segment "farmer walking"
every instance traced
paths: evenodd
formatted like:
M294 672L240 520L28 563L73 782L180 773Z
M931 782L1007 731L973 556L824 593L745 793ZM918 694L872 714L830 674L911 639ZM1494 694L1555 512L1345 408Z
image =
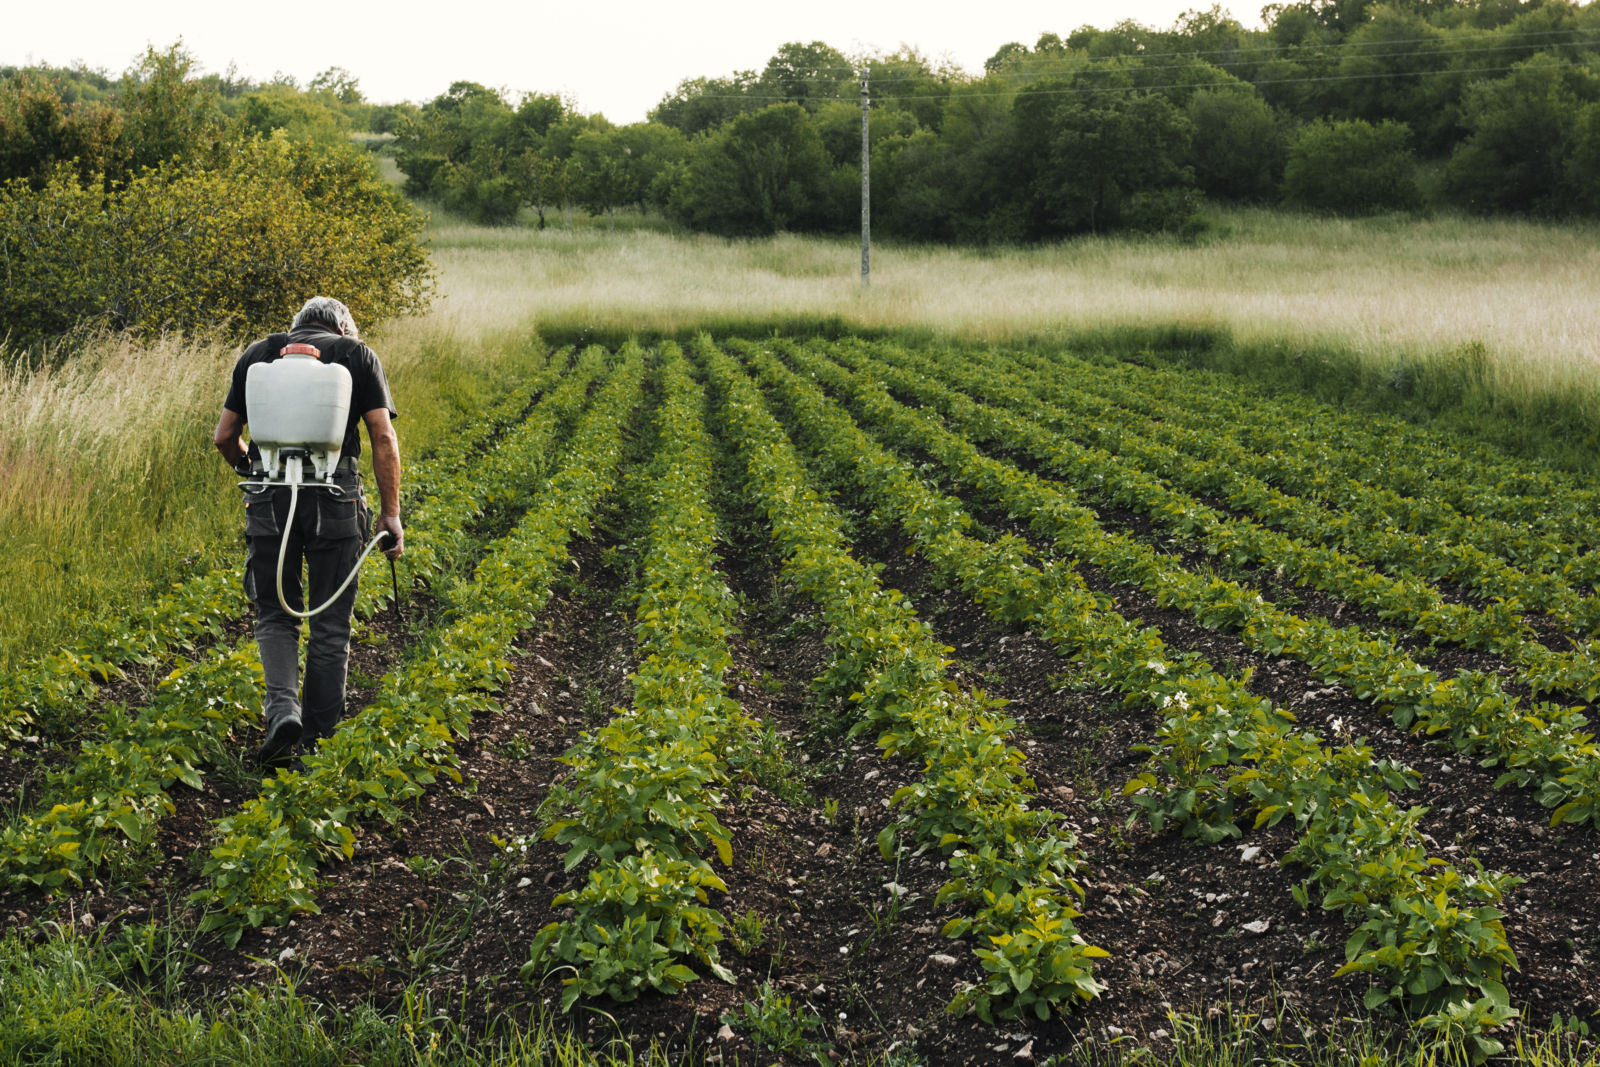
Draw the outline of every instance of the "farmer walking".
M294 317L289 334L274 334L247 347L237 361L212 442L241 478L261 477L261 454L254 442L245 450L241 433L250 421L246 403L246 375L252 365L277 361L287 348L348 370L351 380L350 403L342 450L332 483L342 491L303 488L283 546L292 492L286 487L247 489L245 532L249 545L244 587L255 606L254 630L265 675L265 737L256 754L262 767L292 766L322 738L331 735L344 716L351 619L358 584L353 580L327 609L310 619L303 697L300 692L298 650L300 619L280 606L277 589L279 552L283 548L283 598L292 609L303 611L301 560L308 570L307 591L312 605L324 604L356 566L372 529L372 516L361 492L359 423L366 423L380 499L377 529L388 534L384 552L392 561L403 553L403 532L399 511L400 465L398 442L391 420L398 417L378 355L361 342L349 309L339 300L321 296L310 298Z

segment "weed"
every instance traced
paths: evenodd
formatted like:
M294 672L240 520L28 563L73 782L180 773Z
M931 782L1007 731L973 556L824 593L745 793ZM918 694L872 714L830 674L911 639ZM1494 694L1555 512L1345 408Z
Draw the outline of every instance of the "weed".
M532 745L527 739L521 736L515 736L494 746L495 752L503 758L514 761L520 761L526 758L532 751Z
M747 955L764 945L766 938L765 921L759 913L751 909L735 917L731 927L731 937L735 950L742 955Z
M789 804L809 807L813 802L807 787L807 780L814 773L788 757L786 742L771 722L763 722L758 730L749 754L748 770L755 782Z
M423 855L410 856L405 860L406 866L418 875L429 880L445 867L445 861L434 857Z
M746 1000L738 1011L725 1013L720 1017L723 1023L749 1036L752 1041L769 1051L780 1054L812 1057L820 1064L828 1064L827 1042L808 1035L822 1031L822 1018L807 1006L797 1005L791 997L778 991L771 981L766 981L759 987L757 1000Z

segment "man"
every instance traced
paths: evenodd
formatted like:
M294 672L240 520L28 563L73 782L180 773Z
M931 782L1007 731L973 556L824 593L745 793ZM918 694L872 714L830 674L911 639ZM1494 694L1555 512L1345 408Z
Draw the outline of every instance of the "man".
M294 318L289 334L275 334L248 347L237 361L213 442L224 458L243 478L260 469L260 453L253 443L246 453L240 434L249 421L245 390L248 367L278 359L287 345L311 346L323 363L344 365L352 379L350 414L334 481L342 493L302 486L284 560L283 597L296 611L303 611L300 574L302 558L308 567L308 595L313 606L323 604L350 574L371 531L371 515L361 492L359 422L366 425L380 497L378 529L388 534L384 553L393 560L403 553L403 530L399 515L400 459L392 419L397 417L379 357L362 342L348 308L338 300L318 296L307 301ZM277 595L277 563L291 499L288 488L246 493L246 535L250 546L243 587L256 607L255 633L264 670L266 735L256 757L263 766L291 766L321 738L330 735L344 716L350 629L357 582L353 581L330 607L310 620L303 703L299 700L298 663L299 618L283 610Z

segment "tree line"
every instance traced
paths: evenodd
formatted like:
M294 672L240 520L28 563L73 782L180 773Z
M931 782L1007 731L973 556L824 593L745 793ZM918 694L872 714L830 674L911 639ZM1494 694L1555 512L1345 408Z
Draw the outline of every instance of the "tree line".
M786 44L759 70L684 80L643 121L621 126L578 112L561 97L537 94L516 98L466 80L426 104L388 113L408 189L481 221L504 222L531 206L540 226L576 205L598 215L628 207L661 212L689 228L727 235L850 231L859 220L860 68L870 69L873 231L906 239L963 242L1026 241L1113 230L1193 230L1204 201L1277 204L1346 215L1452 206L1479 213L1595 214L1600 204L1600 11L1561 0L1311 0L1267 7L1262 30L1248 30L1217 8L1189 12L1164 31L1129 22L1001 45L976 76L911 51L852 57L821 42Z

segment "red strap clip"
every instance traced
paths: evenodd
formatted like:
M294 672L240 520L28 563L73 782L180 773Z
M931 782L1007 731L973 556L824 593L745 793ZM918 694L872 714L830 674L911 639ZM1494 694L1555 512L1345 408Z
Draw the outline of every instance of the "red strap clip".
M321 353L319 349L313 345L301 343L293 343L286 346L280 350L280 355L295 354L300 354L309 355L320 360Z

